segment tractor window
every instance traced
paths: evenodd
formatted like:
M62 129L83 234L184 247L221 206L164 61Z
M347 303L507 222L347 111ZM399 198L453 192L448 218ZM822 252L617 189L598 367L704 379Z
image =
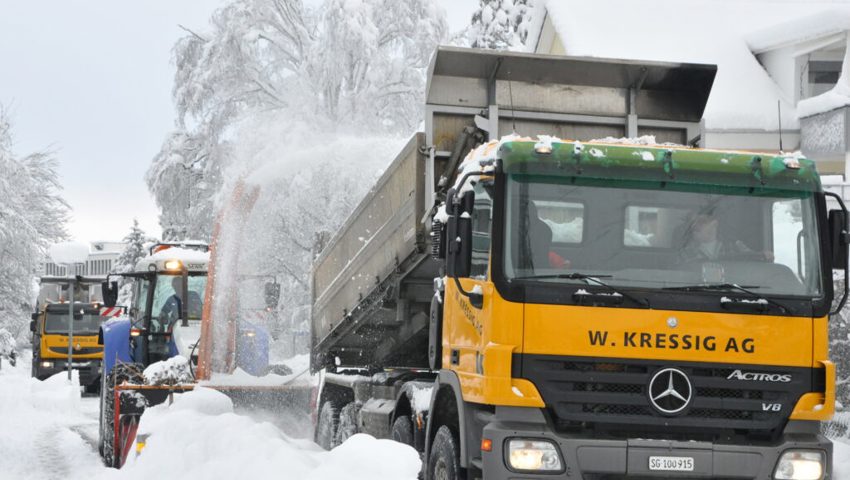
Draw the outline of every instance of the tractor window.
M182 296L181 291L182 279L181 275L158 275L151 312L152 318L160 324L163 328L174 323L180 316ZM206 275L197 275L188 277L188 293L187 314L189 320L200 320L201 316L206 279Z
M133 288L132 304L129 312L133 324L137 324L141 325L144 318L145 313L150 282L148 279L139 279L134 283Z

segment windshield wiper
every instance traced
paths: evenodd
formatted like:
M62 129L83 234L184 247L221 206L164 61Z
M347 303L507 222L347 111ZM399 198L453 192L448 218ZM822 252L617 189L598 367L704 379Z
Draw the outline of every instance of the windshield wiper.
M684 286L670 287L665 287L661 290L674 291L725 291L732 290L741 292L751 296L757 301L761 301L774 306L784 313L788 313L789 309L785 305L765 297L749 289L762 288L761 286L755 285L749 285L743 286L732 283L717 283L715 284L701 284ZM758 303L753 303L752 306L758 306Z
M516 277L512 278L515 280L542 279L572 279L583 280L591 278L611 278L613 275L605 275L587 274L576 272L574 273L551 274L539 275L535 275Z
M627 298L633 302L646 308L650 308L649 303L645 300L640 299L632 295L619 290L609 284L598 279L601 278L611 278L613 275L604 275L588 274L577 272L572 273L540 275L521 277L514 277L519 280L536 279L566 279L592 281L599 285L609 289L612 292L625 298Z

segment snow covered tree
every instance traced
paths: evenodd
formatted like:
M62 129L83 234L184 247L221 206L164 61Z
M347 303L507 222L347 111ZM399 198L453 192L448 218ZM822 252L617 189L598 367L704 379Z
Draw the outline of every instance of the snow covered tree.
M19 341L24 340L28 333L29 313L33 308L32 303L36 295L35 281L40 265L45 259L49 245L66 238L65 223L68 207L60 195L61 188L56 171L57 161L51 152L38 152L19 157L12 150L11 122L0 107L0 202L0 284L0 328L8 331Z
M182 240L187 239L208 240L213 217L213 200L216 193L221 188L220 173L224 161L220 159L226 156L226 145L218 145L215 138L201 133L190 133L184 130L179 130L171 133L149 168L146 175L146 181L160 209L160 224L163 231L162 236L164 240Z
M139 260L147 255L145 244L149 240L145 235L143 230L139 227L138 220L134 218L132 226L129 233L125 236L123 240L126 245L113 267L113 273L123 273L132 271ZM132 300L131 282L125 279L120 281L120 289L117 304L121 306L128 306Z
M480 0L480 7L473 13L470 27L461 35L466 37L469 47L502 50L514 50L534 47L529 44L529 33L542 15L542 0Z
M208 240L216 192L224 188L222 173L232 161L234 133L245 120L258 113L279 112L276 118L289 118L289 125L279 124L282 129L309 123L313 130L330 131L347 128L393 134L413 132L421 120L426 68L434 47L444 38L447 29L444 13L429 0L326 0L316 7L307 7L299 0L233 0L212 14L210 32L190 32L176 43L173 52L177 69L173 93L178 112L175 131L167 137L145 178L162 212L160 220L166 239L198 238Z

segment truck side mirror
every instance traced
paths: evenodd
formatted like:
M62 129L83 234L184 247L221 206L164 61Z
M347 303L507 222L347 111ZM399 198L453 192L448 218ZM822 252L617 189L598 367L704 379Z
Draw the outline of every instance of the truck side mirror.
M460 204L460 208L454 208L454 214L449 216L446 232L447 245L446 249L447 271L448 276L458 278L469 277L471 271L472 249L472 221L470 213L474 199L474 193L470 191L463 194Z
M280 284L274 282L270 282L265 284L264 294L265 304L268 309L272 309L276 308L279 302L280 295L281 289Z
M33 321L37 321L40 314L38 313L40 312L33 312L31 315L31 320Z
M102 291L103 303L105 307L113 307L116 305L118 297L118 282L107 282L102 282Z
M837 269L844 270L848 268L848 247L850 244L850 234L845 230L846 222L845 213L841 210L830 210L828 218L828 223L830 238L831 254L831 260L833 269Z
M36 320L31 320L30 325L30 331L34 333L36 332Z

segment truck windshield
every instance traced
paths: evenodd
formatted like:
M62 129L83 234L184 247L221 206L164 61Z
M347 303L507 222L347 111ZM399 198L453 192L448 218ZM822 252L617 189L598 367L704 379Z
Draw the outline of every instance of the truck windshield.
M813 193L803 191L764 191L705 186L687 189L669 185L662 190L657 183L650 189L634 183L623 189L612 182L603 186L581 186L567 183L568 179L511 175L508 177L504 271L508 280L573 283L582 282L576 272L604 276L605 283L618 287L656 289L716 284L732 284L753 288L761 295L820 296L821 287L818 233Z
M68 318L67 305L62 310L48 311L46 317L44 328L45 333L50 334L67 334L69 329L68 326ZM98 333L102 318L97 311L90 310L86 310L80 320L74 320L73 326L74 334L79 335L89 334L93 335Z

